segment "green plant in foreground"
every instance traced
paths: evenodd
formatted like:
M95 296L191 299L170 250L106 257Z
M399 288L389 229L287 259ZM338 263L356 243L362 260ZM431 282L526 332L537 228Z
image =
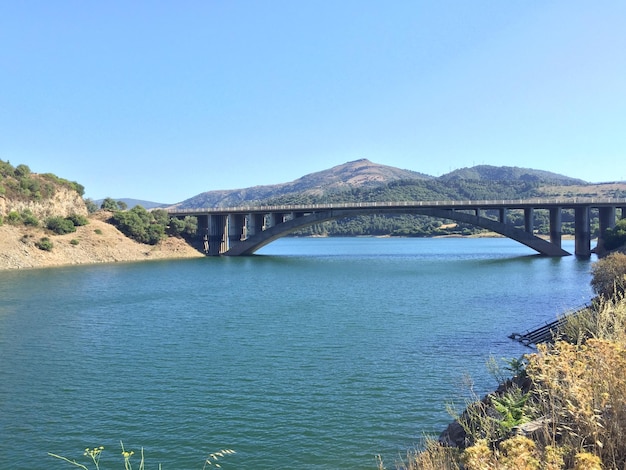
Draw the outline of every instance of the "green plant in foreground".
M526 404L530 395L524 392L517 386L513 386L501 396L493 396L491 401L493 406L500 414L501 418L498 422L505 432L509 432L516 426L529 422L531 419L526 412Z

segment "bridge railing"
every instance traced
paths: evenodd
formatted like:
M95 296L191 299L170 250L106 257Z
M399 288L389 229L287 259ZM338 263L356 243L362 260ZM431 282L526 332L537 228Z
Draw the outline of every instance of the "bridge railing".
M536 208L588 206L592 207L611 206L626 206L626 198L537 198L533 199L493 200L437 201L406 201L384 202L334 203L295 205L277 205L257 206L253 205L226 207L168 209L168 212L177 214L194 213L210 213L214 214L223 213L275 212L286 211L314 211L340 209L400 208L433 208L442 207L462 209L482 209L507 207L513 209L531 207Z

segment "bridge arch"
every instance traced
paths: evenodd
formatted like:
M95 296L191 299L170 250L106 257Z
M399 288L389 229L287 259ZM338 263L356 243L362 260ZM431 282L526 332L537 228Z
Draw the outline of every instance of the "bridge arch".
M530 232L516 228L508 224L480 216L477 209L474 214L449 209L427 208L396 208L382 209L378 207L359 210L351 209L331 209L319 211L293 218L268 228L234 244L222 254L229 256L251 255L259 249L276 240L296 231L318 223L350 217L357 215L386 214L407 214L422 215L466 223L481 227L517 241L546 256L566 256L571 254L559 246L534 235Z

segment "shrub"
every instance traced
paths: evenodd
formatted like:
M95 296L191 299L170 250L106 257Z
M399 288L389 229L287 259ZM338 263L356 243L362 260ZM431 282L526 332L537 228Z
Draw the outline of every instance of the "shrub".
M100 208L104 210L115 212L119 209L118 206L117 202L113 199L109 197L106 197L101 204Z
M84 201L87 209L89 213L95 213L98 209L97 205L95 203L92 199L89 198Z
M592 271L592 276L591 284L594 291L600 296L606 298L611 298L617 293L624 293L626 285L626 255L621 253L613 253L593 264Z
M128 211L117 211L112 218L113 223L117 226L119 230L127 236L141 243L156 244L165 236L165 229L164 225L158 223L155 219L153 215L139 204Z
M46 251L50 251L53 249L53 245L52 241L48 238L47 237L43 237L37 242L35 242L35 245L40 249Z
M12 225L17 225L22 223L22 218L20 214L16 211L11 211L6 217L7 224L8 223Z
M90 221L84 216L76 214L71 214L67 219L71 221L76 227L81 226L87 225Z
M74 246L79 244L79 240L75 239L72 239L70 242L71 245L75 245Z
M29 209L25 209L21 214L22 222L24 225L36 227L39 226L39 221Z
M46 222L46 227L50 230L59 235L71 233L76 231L76 227L72 221L68 219L56 216L54 217L50 217Z
M28 166L23 164L20 164L15 167L14 174L17 178L20 178L27 177L31 174L31 170Z
M186 216L184 219L174 218L169 219L168 229L168 233L175 236L192 236L196 235L197 231L197 217L191 216Z
M103 233L101 229L95 229L94 232L99 235L102 235Z
M608 250L616 249L626 244L626 218L622 218L616 223L615 227L607 229L604 235L604 248Z

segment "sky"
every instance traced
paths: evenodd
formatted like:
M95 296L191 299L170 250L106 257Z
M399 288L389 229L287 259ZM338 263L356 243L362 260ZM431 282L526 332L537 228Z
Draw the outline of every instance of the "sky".
M585 1L469 0L186 0L168 1L0 0L0 160L27 165L35 172L52 173L85 186L85 198L131 198L174 204L206 191L282 183L358 159L439 176L453 170L477 165L516 166L550 171L592 182L626 181L626 2L622 0Z

